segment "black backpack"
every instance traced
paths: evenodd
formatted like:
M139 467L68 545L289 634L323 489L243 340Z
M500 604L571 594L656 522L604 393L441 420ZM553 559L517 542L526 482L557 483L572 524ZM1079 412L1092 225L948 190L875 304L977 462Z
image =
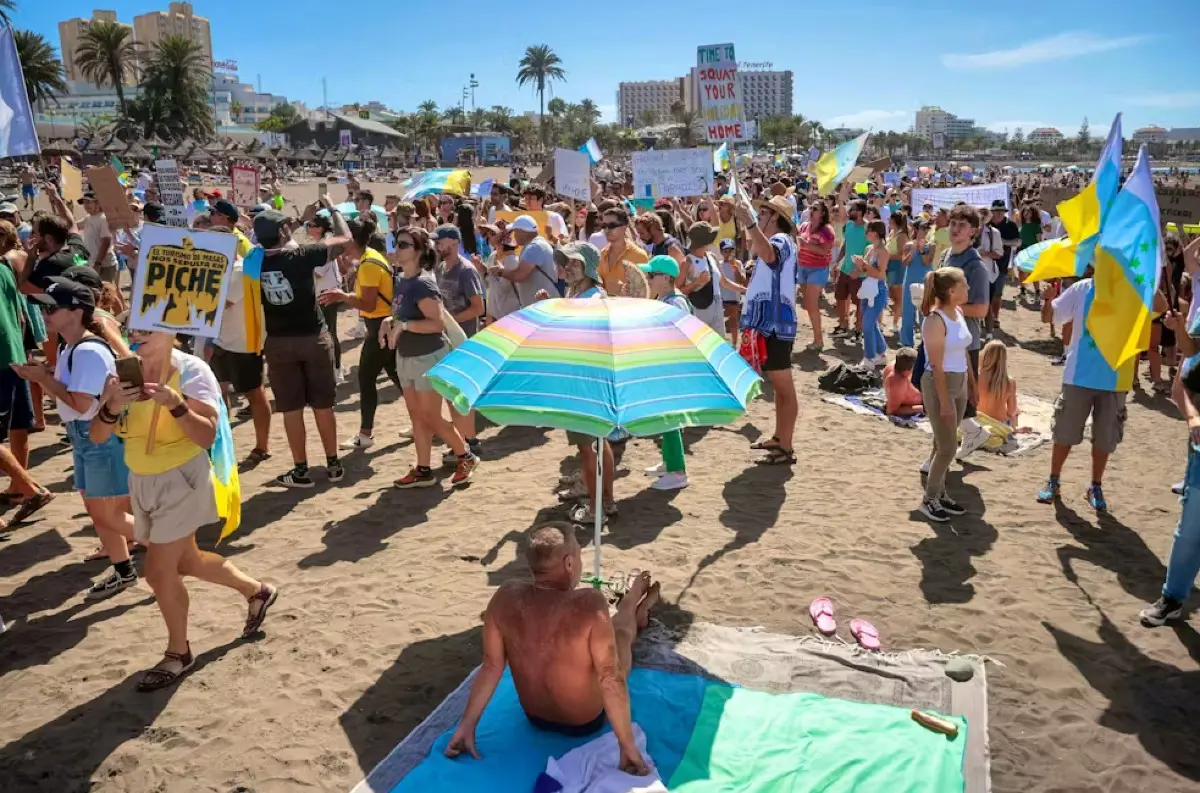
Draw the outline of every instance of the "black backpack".
M818 384L821 389L834 393L843 394L858 394L872 388L879 388L882 384L882 379L879 373L873 367L860 364L851 365L840 363L818 377Z
M696 308L701 310L709 308L713 304L716 292L715 287L720 276L719 269L715 272L712 262L707 253L704 258L709 271L710 277L708 283L688 295L689 302Z

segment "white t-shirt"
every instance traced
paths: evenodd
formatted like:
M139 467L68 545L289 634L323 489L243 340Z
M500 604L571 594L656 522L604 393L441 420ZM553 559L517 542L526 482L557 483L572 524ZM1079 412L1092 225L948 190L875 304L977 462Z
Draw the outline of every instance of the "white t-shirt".
M596 231L586 241L593 245L598 250L603 250L608 244L607 237L604 231Z
M88 249L91 259L90 263L98 268L104 266L116 266L117 262L111 246L111 235L106 218L103 213L89 215L82 221L81 226L84 244ZM97 258L101 245L102 239L110 239L110 248L105 258L101 260Z
M172 350L172 367L179 372L180 394L217 409L223 398L221 388L214 373L206 362L197 357L178 350Z
M325 291L341 289L342 284L340 270L336 260L328 262L324 265L315 269L314 272L315 286L318 294Z
M561 239L569 239L569 231L566 222L558 212L547 212L548 219L548 223L554 235Z
M62 421L89 421L98 413L100 406L99 396L103 391L108 376L116 374L114 355L107 346L96 337L89 337L76 345L66 347L59 354L55 368L55 379L63 384L69 392L81 393L97 397L86 411L79 413L61 400L56 400L58 413ZM68 360L72 363L68 372Z
M690 284L698 280L705 271L709 272L713 290L713 301L707 308L700 308L692 304L693 314L699 319L720 334L724 334L726 330L723 309L723 305L720 295L720 271L710 257L698 257L690 254L686 257L689 269L684 282Z
M222 314L221 325L216 345L229 352L248 353L246 326L243 303L245 299L243 277L243 259L235 259L231 271L228 276L228 285L225 298L227 304Z

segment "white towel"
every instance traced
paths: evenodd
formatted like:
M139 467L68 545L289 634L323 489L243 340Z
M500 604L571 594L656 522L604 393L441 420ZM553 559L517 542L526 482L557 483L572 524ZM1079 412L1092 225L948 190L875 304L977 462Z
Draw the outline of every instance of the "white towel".
M872 277L867 277L863 279L857 294L857 298L866 300L868 306L873 308L874 300L878 297L880 280Z
M563 787L562 793L667 793L667 789L663 783L646 749L646 736L638 725L634 723L633 728L636 744L650 770L649 776L635 776L618 770L620 754L614 733L610 732L569 752L557 760L550 758L547 763L546 774L560 783Z

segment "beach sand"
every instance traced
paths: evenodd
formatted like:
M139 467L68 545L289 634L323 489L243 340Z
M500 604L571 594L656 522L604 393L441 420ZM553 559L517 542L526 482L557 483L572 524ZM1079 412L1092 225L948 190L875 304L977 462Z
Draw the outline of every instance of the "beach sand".
M1086 448L1067 462L1061 507L1033 501L1048 469L1049 448L1013 460L978 453L951 473L951 492L971 513L950 526L932 526L914 517L929 436L822 403L815 378L836 356L805 353L795 358L801 408L795 469L753 466L747 442L771 427L771 404L762 398L733 427L686 431L691 488L669 495L652 491L640 471L660 459L651 440L632 441L615 487L621 514L604 535L605 573L650 569L664 584L660 619L676 626L701 621L815 636L806 608L815 596L833 598L843 639L854 616L869 618L879 629L886 649L933 648L991 656L989 710L994 790L1004 792L1194 791L1200 788L1200 637L1192 624L1150 631L1137 625L1137 611L1157 596L1179 507L1168 486L1183 476L1185 431L1169 401L1136 391L1131 397L1127 432L1105 478L1112 514L1099 519L1082 500L1089 477ZM70 482L70 456L56 426L35 437L35 475L59 495L52 505L0 546L0 613L12 626L0 639L0 787L5 791L347 791L450 692L480 660L480 613L497 584L524 573L516 538L533 523L561 515L553 491L570 451L562 432L490 427L483 432L486 459L468 490L397 491L390 486L414 461L410 444L396 435L408 422L393 386L382 387L374 449L346 457L347 479L329 486L311 418L308 446L318 485L308 492L267 489L263 484L288 467L281 422L273 422L273 459L243 477L244 527L220 548L248 572L282 587L259 640L239 642L245 606L235 594L203 583L190 585L194 671L175 688L147 695L133 691L138 673L158 660L166 633L146 585L92 606L80 594L105 566L80 560L97 545ZM1048 365L1051 343L1032 310L1003 313L1004 331L1017 337L1009 361L1023 391L1052 401L1063 370ZM337 414L342 438L357 430L357 388L344 386ZM251 448L251 426L243 421L234 431L241 454Z

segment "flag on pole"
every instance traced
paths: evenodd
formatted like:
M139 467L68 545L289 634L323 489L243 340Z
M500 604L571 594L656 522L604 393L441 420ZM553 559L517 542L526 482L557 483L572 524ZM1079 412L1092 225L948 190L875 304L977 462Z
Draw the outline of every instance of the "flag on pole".
M587 154L589 158L590 164L594 165L600 162L603 157L602 153L593 136L579 147L578 151Z
M1087 329L1109 366L1116 369L1148 348L1154 297L1157 292L1163 266L1163 249L1159 211L1146 148L1142 145L1132 173L1124 187L1108 206L1095 250L1094 300L1087 317Z
M1065 277L1081 277L1093 260L1104 217L1116 198L1120 180L1122 143L1121 130L1121 113L1114 120L1091 182L1077 195L1058 205L1058 211L1069 241L1052 249L1053 256L1040 258L1027 280L1034 281ZM1073 256L1067 256L1069 246Z
M741 184L737 176L737 169L734 167L730 169L730 185L727 194L734 197L736 201L744 201L748 208L754 223L758 223L758 216L753 206L753 203Z
M728 170L730 166L727 143L723 143L713 151L713 163L714 171L719 172Z
M828 195L852 170L870 133L866 132L852 140L840 145L835 149L822 155L814 167L814 173L817 177L818 191L821 195Z
M0 158L41 154L35 125L11 26L0 29Z

